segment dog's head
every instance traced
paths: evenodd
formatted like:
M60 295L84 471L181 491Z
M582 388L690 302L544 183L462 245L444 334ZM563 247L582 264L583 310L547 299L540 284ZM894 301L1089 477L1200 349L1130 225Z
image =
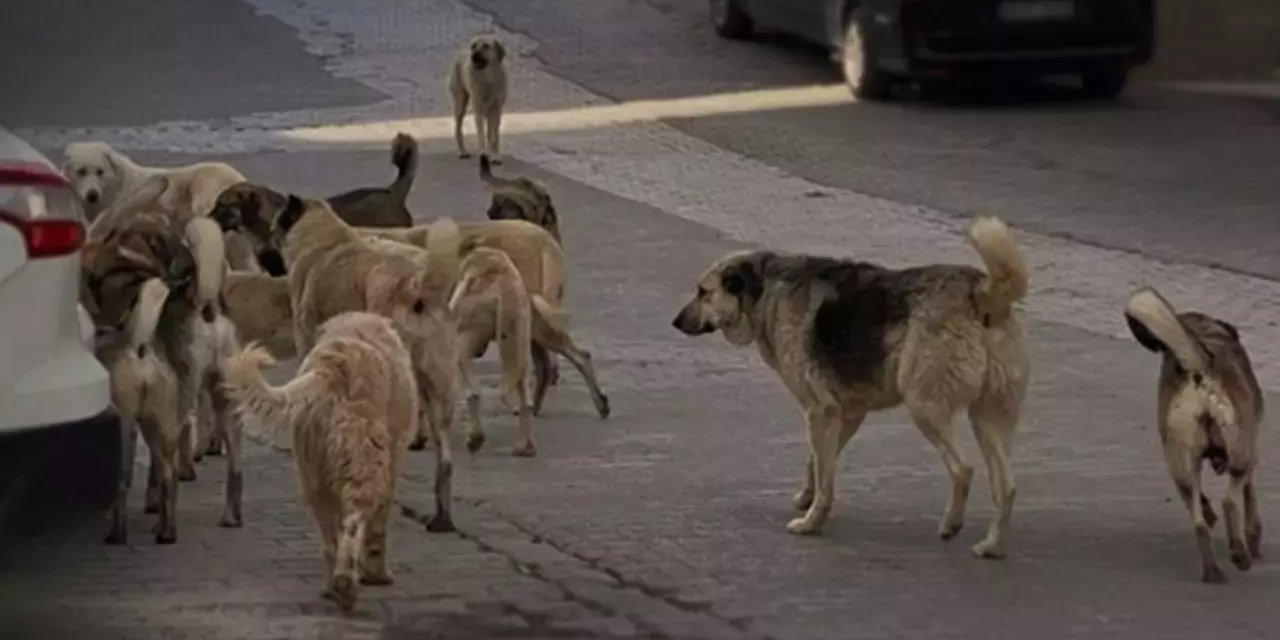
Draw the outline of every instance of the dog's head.
M65 149L62 171L76 192L86 204L90 219L96 218L97 214L103 209L118 195L124 180L122 156L107 144L99 142L80 142L68 144Z
M491 65L500 65L504 61L506 53L505 48L495 35L485 34L472 38L469 45L469 58L473 67L478 70L482 70Z
M249 239L259 263L272 276L285 275L284 261L280 253L280 245L274 242L273 224L289 203L286 196L264 186L243 182L228 187L220 193L210 214L224 232L239 232Z
M671 323L674 327L687 335L695 336L720 330L729 342L736 345L746 345L755 340L755 334L750 314L764 292L764 268L770 254L757 251L734 252L721 258L705 270L698 280L694 298L683 307Z
M480 176L493 192L491 203L486 216L491 220L523 220L544 227L559 243L558 214L546 188L534 180L522 177L513 179L496 177L492 174L490 161L487 154L482 154L480 160Z

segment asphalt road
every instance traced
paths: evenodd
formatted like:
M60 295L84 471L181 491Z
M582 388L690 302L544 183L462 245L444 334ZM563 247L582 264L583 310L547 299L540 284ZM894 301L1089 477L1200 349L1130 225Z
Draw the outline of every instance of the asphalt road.
M385 144L398 128L419 134L425 156L410 203L418 217L481 218L486 199L470 164L456 159L438 118L448 112L440 80L450 53L474 31L498 27L514 52L513 113L541 114L548 125L513 117L503 172L545 180L560 210L571 271L568 296L574 334L592 353L615 413L607 422L596 419L577 375L568 368L536 427L540 457L523 461L505 455L515 431L486 384L490 447L459 464L459 536L428 536L410 517L398 518L391 545L398 585L365 591L359 615L341 620L318 595L321 562L315 534L298 503L286 457L252 446L243 531L216 529L221 463L205 462L198 482L183 486L179 545L152 546L138 513L131 547L103 549L97 528L46 541L0 564L0 637L289 638L694 638L1071 637L1252 638L1276 636L1272 603L1280 578L1272 555L1222 588L1199 585L1192 531L1163 470L1152 420L1156 361L1122 335L1118 295L1148 280L1239 323L1262 371L1274 371L1275 235L1280 126L1274 104L1208 99L1145 88L1115 107L1083 103L1052 91L948 106L920 102L727 111L721 107L663 123L610 111L605 124L590 120L611 104L833 83L820 54L788 42L722 43L709 36L699 2L594 0L519 2L256 0L253 4L199 0L182 5L128 0L88 20L71 0L43 0L28 14L63 25L47 42L9 21L0 26L0 60L20 99L0 101L0 119L54 155L64 140L100 136L151 164L218 158L277 188L323 194L390 179ZM821 537L797 539L784 533L806 448L798 409L751 351L677 335L668 325L702 266L726 250L752 244L846 254L903 265L934 259L975 261L956 231L973 210L996 211L1014 224L1036 270L1027 306L1034 379L1014 455L1019 488L1010 558L999 563L969 557L991 514L984 483L974 485L968 525L957 541L942 543L933 534L948 482L940 460L900 411L875 416L844 455L834 516ZM413 455L399 497L414 510L429 505L430 455ZM1263 438L1262 517L1280 510L1266 483L1276 473L1271 432ZM956 425L969 462L980 461L963 424ZM53 75L65 79L65 93L47 86ZM8 74L30 63L46 73Z

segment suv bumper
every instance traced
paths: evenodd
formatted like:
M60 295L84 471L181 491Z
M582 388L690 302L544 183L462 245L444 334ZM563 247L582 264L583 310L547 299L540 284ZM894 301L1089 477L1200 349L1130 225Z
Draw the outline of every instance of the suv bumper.
M121 457L120 419L109 409L100 414L78 421L13 432L0 432L0 535L5 538L34 536L74 525L101 514L113 502L120 478Z

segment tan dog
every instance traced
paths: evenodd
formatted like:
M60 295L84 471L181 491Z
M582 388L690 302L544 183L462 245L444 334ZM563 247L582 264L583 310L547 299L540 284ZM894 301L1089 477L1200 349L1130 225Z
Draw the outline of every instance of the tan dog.
M427 526L432 532L453 530L449 513L452 467L450 440L456 393L456 327L447 307L448 293L456 279L458 266L458 226L447 218L434 223L426 250L371 240L344 223L324 201L290 197L286 206L274 222L271 241L281 248L289 272L289 287L294 317L293 330L297 353L307 353L314 343L316 329L329 318L348 311L368 311L391 319L412 353L427 424L435 441L437 514ZM409 447L424 449L428 431L420 426Z
M805 412L811 448L802 490L795 496L795 506L807 512L787 525L794 534L817 533L827 519L834 500L835 472L839 454L870 412L904 404L919 429L941 454L952 480L952 491L938 530L943 539L951 539L962 528L973 469L962 460L949 434L955 412L967 410L988 469L997 513L985 539L972 548L979 557L1003 557L1016 489L1008 455L1027 382L1028 366L1012 304L1026 295L1028 275L1021 255L1006 225L992 217L977 221L970 229L970 240L987 267L988 273L967 266L935 265L897 271L867 263L757 251L734 252L716 261L699 277L696 296L676 316L672 325L689 336L721 331L732 345L756 345L764 361L777 372Z
M493 193L490 207L487 211L487 217L491 220L523 220L537 225L547 230L563 248L563 242L558 226L558 215L545 186L529 178L500 178L493 175L488 156L482 154L480 158L480 178L489 186Z
M294 456L302 493L318 525L324 541L329 580L325 594L347 612L355 606L358 583L383 586L393 582L386 565L387 534L400 464L408 438L417 430L418 405L409 353L389 320L370 313L338 314L319 328L316 348L306 355L295 378L279 388L266 383L260 368L273 362L265 350L253 347L229 359L227 382L242 412L292 434Z
M552 353L562 355L571 362L584 378L598 415L606 419L610 413L609 400L600 389L590 353L576 345L564 326L540 320L540 318L565 318L561 311L564 289L564 256L559 246L545 229L521 220L502 220L458 225L461 236L460 252L464 257L478 248L485 247L499 250L507 254L519 272L531 302L544 307L544 312L534 314L532 351L535 383L533 410L535 415L539 414L547 388L554 379L555 373ZM428 227L419 226L408 229L362 229L366 235L422 246L431 240ZM481 357L485 350L478 346L472 357Z
M127 543L127 501L132 482L137 433L140 429L151 455L151 477L159 484L148 487L148 500L160 512L155 539L157 544L176 543L176 524L178 445L182 427L179 411L179 380L173 366L165 356L166 348L157 340L156 331L170 290L160 278L150 278L140 286L135 303L118 324L99 327L95 352L97 357L109 371L112 403L121 419L121 477L112 513L112 526L105 542L110 545Z
M1258 433L1264 412L1264 399L1235 326L1199 312L1179 313L1153 289L1143 288L1132 294L1124 314L1135 339L1146 348L1163 356L1158 385L1158 425L1167 466L1178 492L1190 512L1201 558L1203 583L1223 583L1227 579L1215 560L1210 534L1217 518L1200 485L1202 462L1208 460L1215 474L1229 473L1229 484L1223 507L1232 562L1241 570L1248 570L1260 552L1262 524L1259 516L1255 478Z
M459 52L451 66L449 81L449 90L454 104L455 139L460 157L465 158L471 157L465 146L462 130L463 121L469 104L473 110L478 142L481 152L489 154L495 164L500 164L500 128L508 92L508 81L505 66L506 49L495 36L486 34L472 38L467 48Z
M227 315L235 326L243 342L260 342L284 335L292 335L292 311L287 278L258 273L238 272L234 271L227 274L223 290Z
M492 341L498 341L502 365L501 397L509 408L515 409L518 416L519 438L511 453L517 456L534 456L536 452L532 431L532 409L529 396L530 350L532 338L532 304L516 268L507 254L495 249L480 247L472 251L462 262L459 281L449 302L449 307L457 320L460 341L458 366L468 408L468 449L474 453L486 441L480 418L480 396L471 379L470 366L476 352Z

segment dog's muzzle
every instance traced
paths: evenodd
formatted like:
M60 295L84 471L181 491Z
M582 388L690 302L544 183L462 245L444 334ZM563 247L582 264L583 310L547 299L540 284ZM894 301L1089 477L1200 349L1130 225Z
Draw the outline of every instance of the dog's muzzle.
M477 52L472 54L470 58L472 65L478 70L483 70L487 66L488 62L487 58L483 55Z
M86 192L84 197L85 201L90 204L97 204L101 197L100 193L96 190L90 190Z
M671 324L678 330L687 335L694 336L701 335L713 332L714 330L710 323L697 318L697 313L687 306L681 310L673 320Z

